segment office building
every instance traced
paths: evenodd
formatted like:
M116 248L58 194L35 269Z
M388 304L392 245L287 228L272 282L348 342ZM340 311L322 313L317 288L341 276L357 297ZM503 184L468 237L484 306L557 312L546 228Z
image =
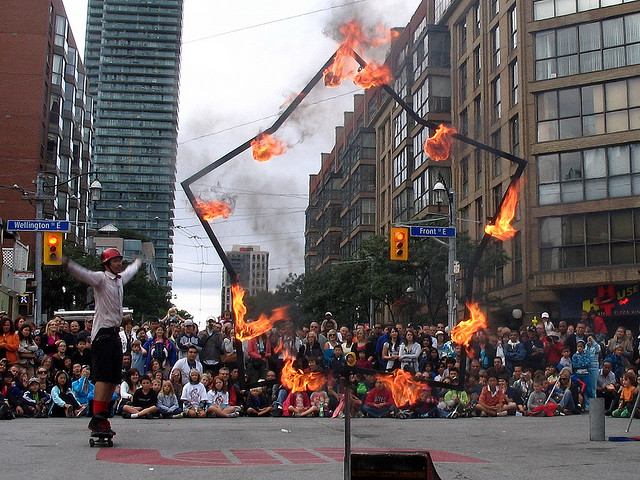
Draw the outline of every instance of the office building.
M487 295L500 300L500 306L490 307L489 320L496 325L514 323L513 308L524 311L524 322L543 311L550 311L553 319L577 319L582 309L601 308L610 322L630 323L640 312L638 265L640 261L640 145L637 140L640 112L640 2L617 0L490 0L425 0L392 46L387 62L394 69L394 90L424 118L452 124L468 137L528 160L513 227L519 232L508 241L491 240L503 248L511 259L505 267L496 268L493 277L473 284L476 297ZM431 188L440 176L455 190L458 207L458 230L479 242L488 218L494 217L517 165L462 142L455 142L450 162L434 162L421 151L425 138L433 133L413 124L396 103L383 93L378 112L362 125L376 129L376 233L386 234L391 223L422 219L435 205ZM324 262L319 247L328 230L317 222L324 204L316 200L331 176L340 172L339 163L330 168L332 155L323 155L322 170L311 179L310 202L307 218L307 271L312 271ZM335 252L335 261L353 252ZM347 241L342 232L334 243ZM367 90L365 104L374 93Z
M147 236L152 240L155 250L156 271L161 284L169 285L171 278L172 236L177 142L179 77L183 6L182 0L89 0L85 60L91 91L96 100L94 165L103 188L101 201L94 211L94 218L99 229L111 223L120 230L128 229Z
M90 204L89 193L92 139L93 102L87 91L87 81L82 61L61 0L0 1L0 15L3 27L1 33L0 68L0 162L3 172L1 184L0 215L3 221L10 219L36 219L36 179L39 174L44 179L42 200L44 220L69 220L70 228L65 240L85 247ZM17 290L26 291L25 279L14 279L13 271L33 270L38 259L34 259L35 247L35 232L8 233L2 235L3 254L1 299L3 309L11 313Z
M262 291L268 291L269 285L269 252L260 250L260 246L253 246L233 245L232 250L225 252L231 264L239 276L238 280L240 285L245 291L245 296L253 296ZM224 268L222 278L221 312L232 310L232 298L230 286L234 283L227 272Z

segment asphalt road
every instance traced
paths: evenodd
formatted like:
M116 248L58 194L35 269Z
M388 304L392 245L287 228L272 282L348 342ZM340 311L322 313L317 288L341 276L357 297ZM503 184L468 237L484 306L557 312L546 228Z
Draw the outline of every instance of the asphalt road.
M228 419L130 420L115 418L112 423L117 433L114 448L89 448L87 420L83 419L20 419L0 422L1 478L5 480L22 479L178 479L254 479L269 480L298 479L310 476L319 479L343 479L344 421L339 419L247 418ZM390 451L395 450L430 451L441 479L529 479L638 478L636 459L640 448L640 441L614 442L608 439L613 436L640 436L640 420L634 420L629 435L625 433L628 419L606 419L606 442L589 441L589 415L549 418L526 417L406 420L365 418L352 420L352 450Z

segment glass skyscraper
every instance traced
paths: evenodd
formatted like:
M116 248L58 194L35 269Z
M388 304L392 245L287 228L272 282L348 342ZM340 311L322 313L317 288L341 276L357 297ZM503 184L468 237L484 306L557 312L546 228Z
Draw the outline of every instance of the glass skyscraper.
M85 62L91 93L96 100L95 121L94 168L103 187L102 199L93 212L98 229L111 224L120 230L128 229L149 237L154 244L156 273L160 283L166 285L171 281L172 237L177 141L179 77L183 6L183 0L89 0L88 11Z

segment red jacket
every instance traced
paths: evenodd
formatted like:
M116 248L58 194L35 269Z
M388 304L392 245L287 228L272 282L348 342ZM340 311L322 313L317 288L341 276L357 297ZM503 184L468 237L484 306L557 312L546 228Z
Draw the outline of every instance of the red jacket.
M505 399L503 391L498 387L496 387L498 391L494 394L491 393L488 386L485 386L482 390L479 399L479 403L489 406L495 406L499 404L499 403L503 404L505 403Z
M393 405L393 398L391 390L386 386L382 389L374 388L370 391L368 393L365 400L365 404L370 406L374 406L374 404L378 404L383 403L387 406Z

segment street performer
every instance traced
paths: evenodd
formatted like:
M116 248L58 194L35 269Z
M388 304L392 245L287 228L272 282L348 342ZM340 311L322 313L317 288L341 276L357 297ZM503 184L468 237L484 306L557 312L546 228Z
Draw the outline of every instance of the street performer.
M104 271L90 271L66 257L63 258L63 263L75 278L93 287L95 308L91 342L92 348L92 379L95 385L95 392L92 417L87 427L95 434L115 435L109 421L109 404L116 387L121 381L122 355L122 347L119 335L119 329L123 316L123 286L136 274L142 262L138 258L122 272L122 255L116 247L103 250L100 259Z

